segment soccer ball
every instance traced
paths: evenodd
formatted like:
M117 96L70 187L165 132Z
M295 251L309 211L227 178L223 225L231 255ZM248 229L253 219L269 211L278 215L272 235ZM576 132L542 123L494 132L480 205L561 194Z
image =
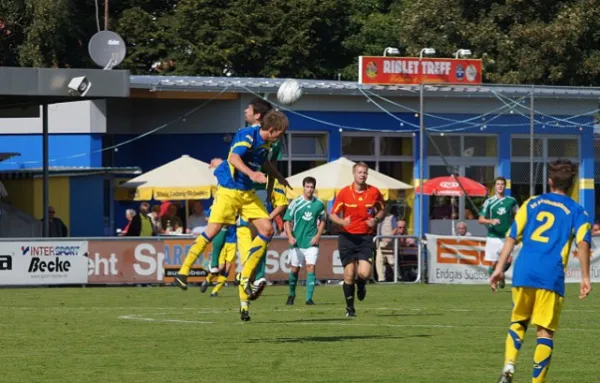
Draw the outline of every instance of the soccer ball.
M302 89L300 85L297 80L291 79L287 79L279 88L277 94L277 98L280 103L286 105L290 105L294 103L299 100L302 95Z

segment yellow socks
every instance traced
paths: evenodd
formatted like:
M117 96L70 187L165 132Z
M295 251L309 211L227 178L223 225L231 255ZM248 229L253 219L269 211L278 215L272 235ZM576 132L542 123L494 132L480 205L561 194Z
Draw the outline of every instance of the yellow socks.
M527 329L527 322L516 321L518 322L510 322L508 334L506 339L505 354L505 360L504 365L509 364L515 364L520 349Z
M549 338L537 338L537 345L534 354L534 361L533 376L532 383L545 383L548 371L552 353L553 349L553 340Z
M204 250L211 240L205 233L201 233L203 234L199 235L190 249L186 257L182 266L179 271L179 274L189 275L190 270L193 265L198 258L204 251Z
M248 258L244 264L241 274L242 278L250 278L260 262L262 258L266 253L265 251L271 239L258 234L256 238L252 242L249 252Z
M227 280L227 276L225 275L219 275L217 281L217 285L212 289L211 294L217 294L222 288Z

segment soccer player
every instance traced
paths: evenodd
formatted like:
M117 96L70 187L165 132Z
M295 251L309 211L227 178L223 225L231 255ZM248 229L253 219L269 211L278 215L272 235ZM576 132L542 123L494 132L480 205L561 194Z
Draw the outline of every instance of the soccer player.
M272 176L278 179L282 185L289 186L284 177L265 160L273 142L277 141L287 130L289 123L287 118L282 112L271 110L264 117L261 126L256 126L240 129L236 134L231 144L230 152L227 160L219 164L214 172L219 184L211 211L207 228L196 240L194 244L190 249L183 264L175 278L175 282L183 289L187 289L187 279L191 266L224 225L235 225L237 216L241 216L245 221L252 221L258 231L258 235L253 241L249 251L249 256L241 273L240 284L241 318L245 321L250 320L249 309L249 294L251 290L249 278L264 254L265 250L273 235L273 230L269 215L263 203L257 196L252 182L267 183L266 176L258 170L265 164L265 170Z
M368 165L362 161L353 165L354 182L350 185L343 188L336 197L330 216L332 222L341 226L341 231L338 238L338 247L341 260L344 270L344 277L343 290L347 308L345 317L355 317L356 313L354 305L355 285L355 277L357 288L356 296L361 302L366 296L366 284L371 275L371 271L375 248L373 240L376 227L385 214L385 206L382 194L379 189L366 183L368 175Z
M299 270L306 264L307 277L306 286L306 305L314 305L312 298L314 293L316 278L315 267L319 253L319 242L326 225L326 210L323 202L314 197L316 182L316 178L306 176L303 180L303 194L292 201L284 216L284 224L290 246L290 256L291 270L289 276L289 294L286 305L293 305Z
M213 250L211 256L211 268L210 273L202 284L201 287L201 292L204 293L214 278L217 277L217 283L211 292L211 297L216 297L224 285L229 274L231 266L235 260L237 246L236 227L234 224L227 227L223 227L218 235L213 239Z
M488 232L485 250L485 261L492 262L493 266L488 268L488 274L491 275L497 263L499 255L505 241L506 234L514 220L514 217L518 209L518 203L513 197L505 196L506 180L504 177L497 177L494 182L495 195L487 199L484 203L478 220L480 224L487 225ZM509 259L505 266L504 272L509 269L513 259ZM499 283L500 288L504 288L505 284L504 278Z
M532 383L545 383L554 344L553 337L558 325L565 289L565 272L572 242L576 242L582 275L579 296L582 300L591 292L590 277L590 246L591 242L590 221L583 207L566 195L573 183L577 168L569 161L559 160L549 166L549 181L550 193L528 199L519 210L508 234L496 267L490 279L492 290L496 290L497 283L504 278L504 266L517 241L522 241L522 247L514 266L512 295L513 305L508 334L506 339L505 362L499 383L511 383L514 372L517 356L529 324L535 325L537 332L537 344L535 348Z

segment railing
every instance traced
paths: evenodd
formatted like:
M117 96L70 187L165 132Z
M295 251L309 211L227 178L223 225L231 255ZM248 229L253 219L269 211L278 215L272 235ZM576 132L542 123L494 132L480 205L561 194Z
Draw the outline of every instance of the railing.
M423 248L421 243L417 237L405 235L396 236L392 235L380 235L374 237L374 242L377 250L381 239L391 239L393 243L394 265L393 269L394 273L394 283L421 283L424 272L423 269L424 264L423 259ZM408 275L405 268L409 268L416 266L416 277L413 281L400 280L399 269L404 274L402 277ZM404 246L399 246L399 239L414 239L414 245ZM383 250L389 250L389 245L381 249L381 255L383 255ZM380 253L377 251L375 262L377 264ZM406 255L410 260L403 259ZM415 257L414 262L413 263L412 258Z

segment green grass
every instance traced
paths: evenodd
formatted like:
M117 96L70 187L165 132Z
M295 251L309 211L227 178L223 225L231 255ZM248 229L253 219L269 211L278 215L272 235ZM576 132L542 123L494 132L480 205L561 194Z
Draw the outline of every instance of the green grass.
M505 337L511 304L509 291L492 294L485 286L370 285L366 301L357 303L358 318L346 320L341 286L317 287L315 298L318 306L308 307L303 304L304 288L299 287L297 302L293 307L285 306L287 287L268 287L262 298L252 305L252 322L241 324L237 310L237 289L224 288L219 298L210 298L196 288L184 292L172 287L138 288L92 288L0 289L0 361L2 382L133 382L476 382L495 382L502 367ZM598 338L600 334L600 298L593 294L585 301L577 300L577 285L569 285L549 376L551 382L598 382L600 366L597 362ZM530 382L535 335L532 331L526 339L519 360L515 382Z

